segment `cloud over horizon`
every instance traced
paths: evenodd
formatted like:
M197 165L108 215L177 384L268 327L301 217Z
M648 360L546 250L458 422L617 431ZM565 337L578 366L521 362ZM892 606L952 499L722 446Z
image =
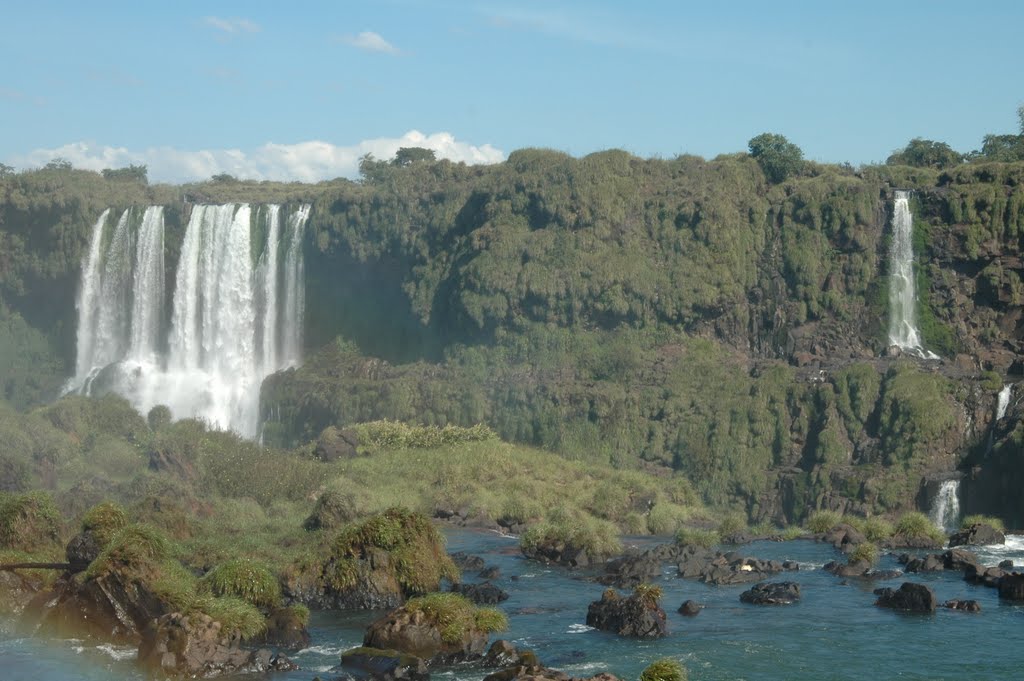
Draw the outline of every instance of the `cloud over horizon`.
M397 55L401 54L401 50L386 40L378 33L371 31L364 31L356 35L347 35L341 37L341 41L349 45L366 51L384 53L393 55Z
M9 159L8 163L20 169L41 167L55 158L67 160L76 168L97 171L134 165L147 165L150 181L175 183L205 180L216 174L226 173L242 179L313 182L340 177L354 178L358 176L358 161L366 153L383 160L392 158L400 147L421 147L433 150L438 158L470 164L489 164L504 161L505 153L489 144L474 145L458 140L450 132L439 132L426 135L416 130L412 130L399 137L363 140L353 145L341 146L318 140L289 144L267 143L252 150L222 149L183 150L167 146L135 150L83 141L75 142L51 149L36 149L26 154Z
M261 27L256 23L244 18L224 18L213 16L207 16L203 18L203 23L207 26L229 34L244 33L253 33L261 31Z

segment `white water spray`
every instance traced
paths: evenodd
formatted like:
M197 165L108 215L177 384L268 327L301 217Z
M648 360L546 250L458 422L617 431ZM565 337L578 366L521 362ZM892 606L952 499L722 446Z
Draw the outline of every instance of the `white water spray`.
M942 483L933 503L929 518L935 526L947 532L955 531L958 526L960 511L960 507L958 495L959 480L947 480Z
M75 376L70 382L80 384L84 383L92 367L93 345L95 338L95 320L101 285L101 251L104 228L111 210L106 208L95 223L92 232L89 249L82 271L80 289L76 307L78 312L76 367Z
M897 191L895 195L894 211L892 220L893 232L890 253L890 311L889 344L899 347L902 351L911 352L923 358L938 360L937 356L923 348L917 324L916 311L917 300L916 293L912 236L913 220L909 205L909 191Z
M996 417L996 421L1002 420L1006 414L1012 394L1013 384L1006 384L1001 390L998 395Z
M79 319L79 352L91 355L86 373L76 372L73 389L114 391L126 397L143 414L158 404L167 404L175 418L200 417L215 427L231 429L250 438L258 432L259 389L263 379L272 372L298 362L301 346L303 292L302 233L311 207L303 206L288 216L291 235L283 269L280 265L280 206L254 212L248 204L194 207L183 239L176 276L170 329L164 323L163 208L151 206L142 217L133 254L128 212L120 220L104 256L93 246L84 267ZM266 233L263 249L253 249L252 234ZM100 387L81 376L94 377L107 367ZM264 222L265 230L253 230L253 214ZM102 241L102 223L98 223L92 240ZM97 294L95 281L102 270L102 290ZM253 267L253 251L262 253L257 266ZM283 314L278 311L282 297L286 300Z

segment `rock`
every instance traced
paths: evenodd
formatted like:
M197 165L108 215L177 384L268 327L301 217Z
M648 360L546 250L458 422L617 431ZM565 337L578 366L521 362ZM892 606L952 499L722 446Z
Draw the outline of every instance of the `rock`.
M341 430L334 426L329 426L321 432L314 450L314 456L318 459L325 462L332 462L341 459L347 459L356 457L359 443L358 433L350 429Z
M859 531L855 528L845 523L841 523L828 531L823 535L823 540L831 544L836 548L844 552L849 551L853 546L863 543L867 541L866 537Z
M746 583L763 581L773 575L783 571L799 570L798 564L791 561L783 562L772 560L764 560L743 556L737 552L717 553L693 547L683 547L678 564L678 573L680 577L695 578L705 583L719 585Z
M667 615L654 599L644 597L635 593L627 597L620 596L614 589L606 589L600 600L592 602L588 608L586 624L600 630L615 633L621 636L644 639L660 638L667 635Z
M944 545L925 535L915 535L897 534L880 544L886 548L903 548L920 549L941 550Z
M980 612L981 610L980 604L975 600L963 600L953 599L947 601L942 604L942 608L971 612Z
M33 599L40 590L42 583L38 578L30 577L15 571L0 571L0 612L14 614L20 614Z
M1014 564L1012 560L1008 559L1001 561L998 565L998 567L1005 570L1011 570L1014 568Z
M498 587L489 582L485 582L478 584L452 584L450 588L451 592L458 593L465 596L478 605L495 605L509 598L508 594Z
M964 572L964 580L970 583L979 584L993 588L998 588L1001 580L1006 573L1003 569L996 567L985 567L973 565L969 565Z
M300 650L309 646L311 642L311 637L305 625L293 608L285 607L272 610L267 619L267 630L254 641L256 643L270 645L288 650Z
M508 641L502 639L494 642L489 649L482 662L483 667L498 668L506 668L512 666L539 666L536 655L531 651L518 649Z
M990 525L983 523L976 523L966 528L961 530L950 537L949 544L950 547L965 545L982 545L1005 544L1005 535L1001 532Z
M793 582L771 582L758 584L740 595L741 602L759 605L776 605L791 604L801 599L799 584Z
M312 513L305 519L303 526L307 531L328 530L339 528L357 518L358 514L354 500L350 495L346 495L332 490L327 490L318 497Z
M592 557L588 554L586 547L554 537L545 537L533 544L522 546L522 553L528 558L544 563L561 565L566 567L581 568L590 566L593 561Z
M944 568L948 570L964 571L973 566L977 568L980 564L976 555L967 550L952 548L941 555Z
M632 588L660 577L666 564L678 561L685 550L674 544L662 544L638 552L634 550L607 562L605 566L605 572L597 581L605 585L621 588Z
M464 571L481 570L485 569L485 562L482 557L467 554L463 552L450 553L450 556L455 565Z
M398 680L415 681L426 681L430 678L426 661L418 657L393 650L382 650L364 646L347 651L341 655L341 665L343 669L359 672L372 679L384 681Z
M189 615L171 612L150 623L143 632L138 653L139 664L156 676L208 677L226 674L284 671L298 669L286 657L276 655L265 649L253 651L240 648L237 639L222 632L220 623L201 613Z
M688 616L695 616L700 613L704 606L692 600L685 600L678 609L678 613Z
M431 621L423 610L410 611L404 607L393 610L368 626L363 643L365 647L398 651L424 659L430 664L450 664L480 658L486 649L488 636L486 632L467 626L456 640L446 640L442 636L443 624Z
M93 532L89 531L83 531L73 537L66 546L65 553L66 559L72 566L73 571L81 571L87 568L90 563L98 557L102 549Z
M501 578L501 571L499 567L495 566L489 566L481 570L476 576L485 580L491 580Z
M874 594L879 597L874 605L909 612L934 613L938 604L935 595L932 589L926 585L908 582L904 582L897 591L887 587L875 590Z
M1024 574L1014 572L1005 574L998 580L998 589L999 597L1006 600L1017 601L1024 601Z
M150 622L166 614L166 606L142 581L113 571L101 577L87 580L80 575L75 576L67 575L58 580L52 591L40 594L26 609L22 619L31 629L37 628L72 636L87 636L117 643L137 644Z

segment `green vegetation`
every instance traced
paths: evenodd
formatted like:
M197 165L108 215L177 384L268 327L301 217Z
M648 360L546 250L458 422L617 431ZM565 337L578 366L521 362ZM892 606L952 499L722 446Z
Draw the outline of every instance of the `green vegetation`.
M823 533L830 530L842 522L843 518L838 512L826 510L819 510L812 513L808 518L806 522L807 529L815 533Z
M584 550L591 559L600 559L610 557L622 552L622 547L618 529L609 522L561 507L551 512L548 520L531 526L520 536L520 543L524 550L532 553L539 545L560 544Z
M463 641L468 632L473 630L486 633L505 631L508 627L507 618L501 611L493 608L479 608L462 595L451 593L432 593L427 595L411 599L403 606L410 614L423 613L427 622L439 628L443 642L451 644Z
M988 525L1001 532L1005 532L1005 524L1000 518L979 514L972 514L964 517L961 522L961 529L967 529L976 524L981 524Z
M941 168L958 164L963 162L965 156L954 151L948 144L920 138L915 138L909 142L905 148L890 155L886 162L889 165L906 165L920 167L932 167Z
M357 424L354 429L360 437L360 441L381 449L439 448L469 442L477 442L496 439L495 433L485 425L479 424L466 428L448 424L442 426L416 426L394 421L382 420Z
M115 535L129 524L128 515L123 507L115 502L105 501L95 506L86 513L82 520L81 527L83 531L91 532L101 548L105 548L112 540Z
M720 543L721 538L717 530L685 527L680 529L676 535L676 543L686 546L695 546L703 548L710 548Z
M686 669L676 660L669 658L664 658L656 661L647 666L640 674L639 681L687 681L688 677Z
M31 552L56 545L62 536L61 517L49 494L39 491L34 491L16 495L0 494L0 549Z
M769 180L776 183L783 181L801 169L803 161L803 154L801 149L787 140L784 136L770 133L764 133L748 141L749 154L758 161Z
M856 545L848 554L848 563L865 562L873 566L878 560L878 548L873 542L867 541Z
M933 525L929 518L924 514L916 511L903 514L896 523L893 536L911 538L926 538L937 544L944 544L946 540L945 534Z
M659 606L659 602L663 594L662 588L658 586L645 583L641 583L634 588L633 596L643 603L647 607L654 608Z
M228 596L237 598L258 607L270 608L279 605L281 598L281 592L278 580L267 567L247 558L235 558L219 565L204 576L201 581L215 596Z

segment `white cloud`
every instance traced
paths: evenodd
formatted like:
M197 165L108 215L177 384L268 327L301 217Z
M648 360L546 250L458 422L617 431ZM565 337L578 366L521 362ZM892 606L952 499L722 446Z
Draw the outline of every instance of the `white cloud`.
M76 142L50 149L37 149L9 160L10 165L20 168L41 167L54 158L64 158L77 168L99 171L105 168L115 168L143 164L147 166L150 180L160 182L182 182L204 180L215 174L226 173L244 179L312 182L339 177L357 178L359 158L368 153L379 159L391 159L400 147L421 147L434 150L438 158L471 164L489 164L504 161L505 153L489 144L475 145L457 140L450 132L440 132L426 135L414 129L397 138L380 138L365 140L351 146L340 146L322 141L309 141L292 144L267 143L250 151L235 149L182 150L171 147L155 147L139 150L95 144L91 142Z
M208 26L230 34L241 33L254 33L261 30L259 25L245 18L222 18L214 16L208 16L203 18L203 23Z
M386 40L380 35L371 31L364 31L354 36L348 35L341 38L342 42L354 47L368 51L385 53L394 55L401 54L400 50Z

